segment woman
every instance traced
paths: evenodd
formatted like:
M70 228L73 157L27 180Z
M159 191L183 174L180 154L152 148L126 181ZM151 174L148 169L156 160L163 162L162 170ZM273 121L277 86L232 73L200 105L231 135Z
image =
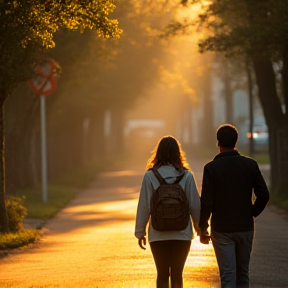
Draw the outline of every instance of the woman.
M184 267L190 248L193 235L193 228L198 232L198 225L200 214L200 198L196 187L194 178L190 170L183 151L178 140L171 136L164 136L158 143L151 157L148 161L140 192L136 220L135 235L138 240L138 244L143 249L147 249L142 245L146 245L146 227L149 220L148 238L151 249L157 270L157 288L169 288L169 276L171 276L171 288L179 288L183 287L183 280L182 275ZM158 188L160 184L151 168L156 168L161 176L165 179L167 183L173 183L179 175L184 175L179 183L185 191L189 204L189 210L191 217L189 217L188 225L183 231L157 231L152 227L150 219L151 212L150 201L152 194ZM193 227L191 222L192 217Z

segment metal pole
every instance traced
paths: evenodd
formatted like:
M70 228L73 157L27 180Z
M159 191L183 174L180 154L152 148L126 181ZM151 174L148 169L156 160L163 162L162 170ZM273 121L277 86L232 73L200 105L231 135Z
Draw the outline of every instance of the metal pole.
M47 186L47 162L46 135L46 109L45 102L46 100L44 95L41 95L40 98L41 119L41 149L42 169L42 199L44 203L48 203Z

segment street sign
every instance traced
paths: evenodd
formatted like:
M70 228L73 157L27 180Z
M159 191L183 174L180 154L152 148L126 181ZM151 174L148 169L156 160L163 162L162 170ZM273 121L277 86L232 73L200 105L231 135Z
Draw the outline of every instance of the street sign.
M59 77L61 70L59 64L52 59L48 58L42 63L36 67L36 72L37 76L28 82L32 90L36 95L40 96L41 128L41 142L42 176L42 199L44 203L48 203L47 180L47 159L46 136L46 101L45 97L53 93L56 89L57 85L57 81Z
M29 83L32 90L36 95L40 96L45 95L43 96L47 96L53 93L56 89L57 85L57 81L61 70L59 64L53 60L49 58L42 63L42 64L37 66L36 68L36 72L37 76L34 78L29 80Z

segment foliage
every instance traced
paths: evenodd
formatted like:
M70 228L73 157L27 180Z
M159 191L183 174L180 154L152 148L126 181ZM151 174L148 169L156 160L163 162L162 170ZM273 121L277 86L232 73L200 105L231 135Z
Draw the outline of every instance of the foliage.
M16 197L10 196L10 197L6 199L6 206L8 219L9 227L10 232L16 232L22 229L23 227L23 219L26 217L27 213L27 209L23 206L22 202L23 204L24 197Z
M88 29L95 30L99 36L104 38L119 37L121 30L119 29L117 20L108 18L109 14L114 10L115 6L110 0L100 1L96 0L92 1L52 1L30 0L26 1L20 0L15 1L4 1L0 2L0 33L1 37L0 46L0 73L1 77L5 75L1 85L10 89L15 85L31 76L34 66L37 62L40 52L55 46L53 35L62 27L72 30L81 30Z
M34 242L35 240L39 238L40 234L41 233L37 230L29 229L24 229L14 233L10 232L11 233L6 233L0 234L0 250L2 250L16 248L22 247Z
M231 0L214 1L190 0L192 1L182 1L185 7L190 7L189 2L199 7L198 12L198 19L192 19L191 15L179 21L173 21L166 27L163 33L164 36L191 32L191 27L197 26L197 31L201 33L201 38L198 44L201 52L208 51L216 51L231 57L245 56L257 53L271 56L275 60L281 60L283 48L288 43L288 1L276 0L255 1L251 0L231 1Z
M284 46L287 45L288 37L288 2L279 0L253 1L248 0L236 1L224 0L226 1L213 1L211 5L207 5L204 12L200 16L202 27L206 27L212 33L201 41L199 45L202 51L209 50L221 52L234 57L240 54L249 55L257 53L272 57L277 60L281 59Z

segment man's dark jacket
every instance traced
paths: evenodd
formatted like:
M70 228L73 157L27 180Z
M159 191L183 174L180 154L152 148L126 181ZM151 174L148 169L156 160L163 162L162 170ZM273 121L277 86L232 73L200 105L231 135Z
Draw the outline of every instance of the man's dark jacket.
M235 149L218 154L212 161L205 165L204 169L201 198L201 205L200 228L204 232L209 226L208 221L212 212L211 223L211 230L224 233L235 232L241 232L254 230L254 222L253 217L257 217L264 209L269 199L269 192L260 170L256 161L250 158L240 155ZM256 198L255 203L252 198L253 190Z

